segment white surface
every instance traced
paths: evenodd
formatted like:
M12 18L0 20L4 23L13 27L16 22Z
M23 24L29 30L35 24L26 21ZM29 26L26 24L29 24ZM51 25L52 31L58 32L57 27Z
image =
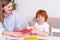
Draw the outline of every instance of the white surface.
M49 35L48 40L60 40L60 37L56 37L50 36Z
M0 35L0 40L6 40L7 37L5 36Z
M8 36L0 36L0 40L6 40L15 39L24 40L24 37L30 37L28 35L24 35L24 36L20 38L16 38ZM49 36L47 37L36 36L36 37L45 39L50 40L60 40L60 37Z

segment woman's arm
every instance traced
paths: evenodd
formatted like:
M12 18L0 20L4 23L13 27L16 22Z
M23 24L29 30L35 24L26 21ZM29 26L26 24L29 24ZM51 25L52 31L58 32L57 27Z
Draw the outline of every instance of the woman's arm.
M5 30L3 30L2 35L4 35L9 36L10 34L11 33Z
M14 31L15 32L19 32L20 31L18 27L16 27Z
M2 34L2 35L11 36L19 38L20 37L23 35L21 32L11 32L4 30Z

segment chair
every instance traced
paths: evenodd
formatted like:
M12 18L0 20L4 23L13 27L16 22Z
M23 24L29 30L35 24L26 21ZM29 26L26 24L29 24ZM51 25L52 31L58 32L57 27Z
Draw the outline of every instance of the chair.
M53 36L53 32L56 33L60 33L60 29L52 27L51 30L51 36Z

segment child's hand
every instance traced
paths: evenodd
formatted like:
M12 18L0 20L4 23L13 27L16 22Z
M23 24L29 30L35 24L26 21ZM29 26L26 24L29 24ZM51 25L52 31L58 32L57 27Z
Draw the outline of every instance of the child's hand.
M37 30L31 30L32 35L33 34L37 34Z

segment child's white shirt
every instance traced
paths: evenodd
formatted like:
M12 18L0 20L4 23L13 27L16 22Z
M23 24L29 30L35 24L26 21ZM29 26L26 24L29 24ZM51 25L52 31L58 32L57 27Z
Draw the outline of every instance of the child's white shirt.
M47 32L49 33L49 24L46 22L45 22L42 24L41 25L36 22L34 26L35 26L38 31Z

